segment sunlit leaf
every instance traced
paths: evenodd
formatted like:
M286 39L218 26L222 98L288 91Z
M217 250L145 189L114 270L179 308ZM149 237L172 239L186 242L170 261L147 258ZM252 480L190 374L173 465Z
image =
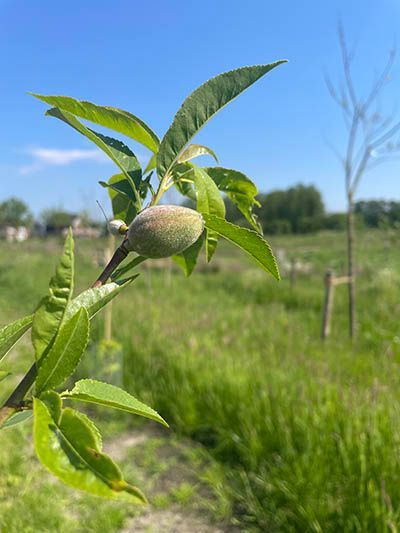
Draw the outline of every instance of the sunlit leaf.
M95 288L90 288L84 291L70 302L65 312L64 319L63 318L64 323L73 317L82 307L86 309L89 317L91 319L106 305L125 288L129 286L137 277L136 275L123 282L111 282Z
M59 421L54 416L47 396L42 399L34 398L34 441L36 454L46 468L65 483L77 489L83 490L97 496L114 499L120 499L134 503L144 503L146 500L140 490L128 484L123 478L120 470L114 462L106 455L102 451L98 433L93 430L93 423L88 423L87 417L72 409L66 408L62 411Z
M42 361L39 364L36 382L36 391L39 393L45 390L54 388L62 384L74 371L78 365L87 345L89 333L89 319L87 310L82 306L81 309L60 328L53 345Z
M244 67L223 73L207 81L193 92L186 99L176 114L172 123L161 142L157 159L157 172L160 177L164 176L172 167L187 144L206 122L222 108L269 71L286 61L278 61L270 64Z
M178 157L176 162L181 163L186 162L203 155L209 155L214 158L216 162L218 162L218 158L212 149L206 146L197 144L191 144L186 147Z
M154 420L166 426L169 426L162 417L154 410L138 400L127 392L113 385L90 379L85 379L77 382L72 390L64 392L62 396L64 399L79 400L84 402L93 403L125 411Z
M225 205L220 192L214 182L206 172L201 168L193 165L193 177L197 200L197 210L202 213L206 213L217 216L221 218L225 218ZM210 261L215 251L218 240L218 234L207 227L206 234L206 255L207 261Z
M249 229L240 227L230 223L223 219L210 214L204 213L203 216L206 227L216 232L223 237L243 250L264 270L273 275L276 279L280 279L278 267L275 258L269 245L258 232Z
M96 132L86 127L72 114L57 108L52 108L46 112L46 115L55 117L65 122L94 143L118 166L132 187L132 191L137 203L136 207L139 209L141 204L138 189L140 185L142 173L140 165L134 153L123 143L115 139Z
M33 315L29 315L13 322L5 326L0 329L0 362L30 327L32 324L33 319Z
M64 96L50 96L31 93L31 95L45 102L51 106L64 110L74 115L118 132L130 137L145 146L153 152L157 152L159 144L159 140L156 134L140 119L134 115L126 111L114 107L97 105L87 101L83 101Z
M38 362L41 358L45 351L49 349L60 325L66 308L69 301L72 296L74 275L74 254L73 250L74 246L71 229L66 239L62 256L56 270L55 275L51 278L49 286L49 293L42 301L34 315L32 327L32 340L35 350L35 357Z

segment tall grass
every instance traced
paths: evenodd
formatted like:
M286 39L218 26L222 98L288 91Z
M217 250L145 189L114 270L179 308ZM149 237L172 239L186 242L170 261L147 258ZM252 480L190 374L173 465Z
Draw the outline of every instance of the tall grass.
M398 236L392 233L363 233L359 248L359 337L354 347L347 340L346 287L339 287L336 292L332 336L323 345L319 338L324 270L331 266L339 273L344 269L344 238L338 234L278 239L273 244L307 264L309 272L298 277L295 287L291 288L287 278L278 284L253 268L243 259L222 247L221 271L213 274L196 274L188 280L161 272L145 272L119 299L114 308L114 335L123 347L125 384L131 392L152 405L170 422L174 430L204 444L221 463L226 473L225 494L233 503L236 517L244 528L272 531L394 531L400 526L400 337L399 333L400 279ZM30 310L30 296L44 291L53 264L46 265L43 255L44 244L32 244L29 252L22 247L16 267L4 260L0 262L1 310L6 302L11 314ZM77 241L79 285L82 289L94 277L95 269L90 260L90 244ZM94 342L100 338L102 328L100 318L93 323ZM29 274L23 269L24 258L32 265Z

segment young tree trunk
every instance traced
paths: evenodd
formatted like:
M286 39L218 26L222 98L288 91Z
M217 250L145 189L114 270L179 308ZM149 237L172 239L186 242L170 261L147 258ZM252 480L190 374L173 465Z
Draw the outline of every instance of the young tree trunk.
M354 250L354 216L353 209L354 207L352 194L348 194L347 230L347 248L348 270L348 275L349 279L348 286L349 321L349 334L352 339L355 337L356 329L356 312L355 279Z

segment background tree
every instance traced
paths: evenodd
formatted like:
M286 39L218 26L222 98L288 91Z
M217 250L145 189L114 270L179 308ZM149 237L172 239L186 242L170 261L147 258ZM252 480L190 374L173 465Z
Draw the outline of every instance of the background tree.
M28 207L24 202L17 198L12 197L0 203L0 225L23 226L31 226L33 222L33 217Z
M56 232L61 230L70 226L73 216L74 215L70 213L61 209L54 208L50 208L43 211L41 217L47 229L47 230Z
M390 78L395 56L395 50L391 50L387 60L379 74L371 85L365 96L361 95L353 77L352 66L355 52L349 50L341 22L338 26L338 35L341 53L342 69L342 79L337 85L333 84L329 77L325 78L330 95L341 110L346 127L346 140L344 149L342 153L335 151L341 162L344 174L347 203L347 256L349 283L349 334L353 339L356 329L356 310L354 244L354 199L359 183L366 172L377 165L386 161L391 156L400 149L400 143L394 140L400 130L400 122L394 122L392 115L386 116L380 111L380 102L383 91Z
M277 190L267 194L262 194L257 197L262 206L256 211L263 229L267 233L305 233L321 229L325 212L323 201L320 192L313 186L308 186L299 184L286 190Z

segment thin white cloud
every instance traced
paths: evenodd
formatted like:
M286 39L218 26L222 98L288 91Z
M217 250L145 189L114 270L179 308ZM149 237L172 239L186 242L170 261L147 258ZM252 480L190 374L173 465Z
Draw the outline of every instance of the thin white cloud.
M86 161L98 163L104 163L109 161L105 154L98 150L94 149L57 149L40 147L26 149L24 152L32 157L32 162L19 168L20 174L25 175L33 173L42 170L47 167L52 166L67 166L73 163L78 162Z

